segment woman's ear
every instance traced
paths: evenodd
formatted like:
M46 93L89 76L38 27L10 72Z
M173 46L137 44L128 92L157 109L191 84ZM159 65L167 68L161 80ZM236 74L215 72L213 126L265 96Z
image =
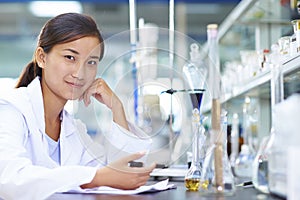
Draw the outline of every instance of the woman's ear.
M45 53L42 47L38 47L35 52L35 58L36 62L40 68L44 68L45 66Z

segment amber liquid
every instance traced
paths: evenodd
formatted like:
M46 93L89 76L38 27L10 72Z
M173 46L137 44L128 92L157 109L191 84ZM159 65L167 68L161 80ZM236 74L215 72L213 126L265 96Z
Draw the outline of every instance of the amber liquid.
M185 179L185 185L187 189L187 190L192 191L198 191L200 183L200 179L195 178L191 178L189 179Z
M207 180L203 181L201 183L201 188L205 190L207 190L209 185L209 181Z

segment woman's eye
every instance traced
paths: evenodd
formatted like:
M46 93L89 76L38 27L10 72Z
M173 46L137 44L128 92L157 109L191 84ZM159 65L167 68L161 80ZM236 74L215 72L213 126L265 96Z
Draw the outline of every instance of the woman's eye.
M98 63L99 62L95 61L91 60L93 61L88 61L88 64L91 65L98 65Z
M70 55L66 55L65 58L67 58L69 60L73 60L74 62L75 58L75 57Z

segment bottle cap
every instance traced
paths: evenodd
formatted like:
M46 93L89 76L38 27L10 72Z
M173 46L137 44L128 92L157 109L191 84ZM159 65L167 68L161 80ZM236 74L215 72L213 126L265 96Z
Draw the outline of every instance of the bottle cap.
M217 29L218 28L218 24L208 24L207 27L207 29Z
M216 38L218 33L218 25L216 24L208 24L207 26L207 30L208 38Z

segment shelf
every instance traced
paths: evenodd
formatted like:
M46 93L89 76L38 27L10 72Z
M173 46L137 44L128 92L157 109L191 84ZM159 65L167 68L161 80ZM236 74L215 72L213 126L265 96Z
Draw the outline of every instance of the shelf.
M300 68L300 55L297 55L293 57L288 59L282 63L282 70L281 68L283 76Z
M262 93L256 90L257 88L259 91L260 86L261 86L267 83L271 80L271 74L270 70L265 70L267 71L262 72L255 77L250 80L245 82L246 83L240 83L242 84L238 86L234 86L232 89L232 92L224 94L221 98L221 103L224 103L232 99L240 96L247 93L250 93L250 91L255 89L256 91L253 93L260 94ZM211 102L210 102L203 106L202 111L203 113L208 112L211 108ZM269 86L267 86L268 88L269 90Z
M300 63L299 65L300 59L300 55L296 55L298 56L293 57L283 63L281 67L283 79L284 99L295 93L299 93L300 91Z
M292 31L292 26L290 20L285 18L286 9L270 1L246 0L242 0L225 19L219 27L219 33L218 37L219 41L231 32L229 31L243 31L243 28L249 26L255 26L255 49L268 48L277 41L282 33L282 27L288 26ZM232 87L229 93L224 94L221 98L221 102L223 105L227 103L231 104L237 100L244 98L245 96L256 97L267 100L266 103L271 97L271 83L272 75L271 70L265 70L249 80ZM280 63L281 72L284 79L284 87L288 89L288 92L284 91L288 94L297 91L300 85L300 54L286 59ZM262 6L266 6L267 5L271 7L269 9L275 8L263 17L259 18L250 18L254 12ZM210 112L211 106L211 100L207 99L203 102L202 112L205 113ZM207 42L204 46L204 53L207 48ZM236 54L227 54L232 56L234 60ZM236 48L243 48L240 43ZM232 37L236 35L228 35ZM249 39L249 43L253 41ZM238 29L240 26L242 30ZM232 48L228 50L232 51Z
M219 27L218 34L218 41L220 41L230 30L243 15L259 0L242 0L231 12L224 20L220 25ZM206 42L203 46L202 50L204 55L207 53L208 48L208 44Z
M235 86L232 88L232 92L224 94L221 99L221 103L225 103L244 94L248 94L246 93L252 94L251 90L256 92L253 92L260 96L263 92L256 90L263 90L261 86L264 85L268 86L267 90L269 90L269 85L265 84L267 83L271 80L272 76L271 71L269 70L265 70L267 71L262 72L255 77L241 85ZM289 76L300 74L300 72L296 73L293 73L298 70L300 71L300 55L296 55L296 56L289 58L282 62L281 69L282 67L282 73L283 77L287 79L288 75ZM207 104L202 107L202 112L205 113L211 110L211 102L208 102ZM297 81L300 81L300 77L298 77Z
M290 21L277 19L278 20L274 19L266 19L256 20L252 19L254 20L237 21L236 24L241 25L248 25L252 26L254 25L265 24L269 25L270 24L275 25L286 26L290 26L288 27L292 28L292 25Z

